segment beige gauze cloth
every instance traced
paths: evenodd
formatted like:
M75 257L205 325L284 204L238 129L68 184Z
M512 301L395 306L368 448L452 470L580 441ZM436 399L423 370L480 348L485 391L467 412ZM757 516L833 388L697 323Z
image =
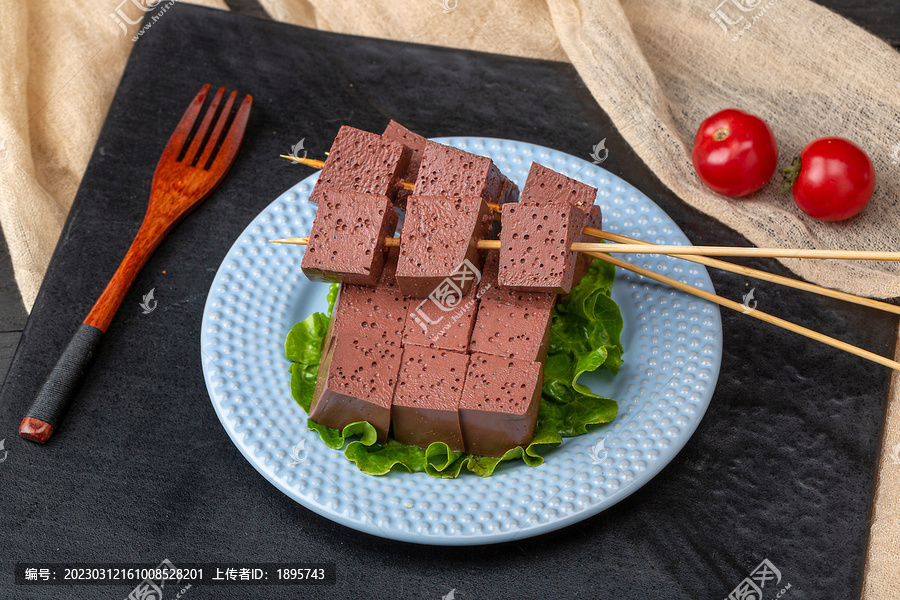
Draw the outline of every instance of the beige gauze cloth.
M324 30L571 62L628 143L668 187L689 204L738 231L758 246L886 250L900 251L900 56L891 47L844 19L806 0L259 0L274 19ZM127 34L108 16L119 7L135 22L142 12L127 4L155 4L155 0L101 0L89 3L12 0L0 2L0 50L6 60L0 74L0 217L25 305L31 307L128 55L139 24L127 24ZM694 133L704 117L730 106L758 114L771 125L779 144L781 166L786 166L807 142L829 134L849 138L870 154L879 180L870 206L854 220L835 224L819 223L799 212L777 178L747 200L729 200L704 188L692 170L690 154ZM900 599L900 403L895 372L868 551L864 598ZM849 292L883 298L900 296L900 265L894 263L788 260L784 264L805 279ZM196 3L226 9L223 0L204 0ZM564 150L589 157L590 148Z

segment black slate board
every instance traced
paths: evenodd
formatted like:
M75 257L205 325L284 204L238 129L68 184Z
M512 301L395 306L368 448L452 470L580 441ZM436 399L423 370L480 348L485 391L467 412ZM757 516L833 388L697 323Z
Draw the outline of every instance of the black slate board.
M886 404L889 370L731 312L724 312L725 356L712 405L686 449L652 482L610 510L574 526L544 536L481 548L424 547L372 537L330 522L286 498L244 460L220 425L205 391L199 359L199 327L204 301L215 271L234 239L263 207L311 170L276 159L302 137L311 156L322 156L342 123L378 132L391 117L428 136L479 135L528 141L586 157L594 143L606 137L610 155L602 166L638 186L671 215L695 244L747 245L746 240L686 206L663 187L623 141L570 65L328 34L177 3L136 43L0 397L0 435L9 454L0 467L1 598L124 598L133 586L34 588L14 585L13 565L18 562L90 562L335 561L337 586L324 588L193 587L188 598L440 598L455 588L455 598L724 598L766 557L781 571L787 598L853 598L860 593L874 478ZM218 192L174 230L145 268L126 299L66 420L47 446L24 442L14 432L60 350L110 277L139 226L156 160L186 104L206 81L254 94L254 111L241 154ZM883 314L714 271L717 293L738 300L753 286L759 308L888 356L893 350L897 320ZM153 288L159 304L154 313L142 314L140 298ZM785 273L774 261L754 260L746 264ZM764 598L777 592L769 581Z

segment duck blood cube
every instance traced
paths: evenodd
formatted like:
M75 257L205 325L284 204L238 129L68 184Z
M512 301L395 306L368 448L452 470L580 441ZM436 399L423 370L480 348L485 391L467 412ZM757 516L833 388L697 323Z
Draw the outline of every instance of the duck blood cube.
M533 304L526 299L510 305L491 298L481 298L469 346L470 353L482 353L530 361L543 361L547 354L554 301L554 294L531 294L537 300Z
M441 306L428 298L421 300L416 299L410 300L403 338L403 345L414 345L466 353L467 351L478 305L478 286L472 285L469 291L453 307Z
M500 203L507 199L515 187L499 170L490 158L480 156L449 146L427 140L415 185L415 194L422 196L482 196L487 202Z
M374 347L379 344L397 348L401 346L409 301L397 292L393 290L345 284L341 286L335 304L331 326L333 338L352 338L356 343L369 347Z
M577 286L595 259L584 253L579 253L576 264L575 273L573 279L573 287ZM588 216L584 224L585 228L589 227L598 229L602 229L602 216L600 207L596 205L592 206ZM598 240L592 236L582 233L575 238L575 242L597 242Z
M525 308L530 307L534 309L553 309L557 297L556 293L536 292L527 292L503 287L498 284L500 250L489 250L486 254L483 264L482 275L478 290L479 301L493 300L502 303Z
M569 293L574 281L577 253L567 250L581 232L587 215L571 204L560 202L543 203L537 202L520 202L505 205L500 241L501 245L498 281L501 286L524 291Z
M440 303L453 305L463 295L467 293L480 274L473 271L479 269L481 256L476 244L486 235L492 219L490 210L481 196L450 197L413 195L409 198L404 226L401 235L400 253L396 274L397 283L404 295L415 298L424 298L435 292Z
M340 287L333 308L333 312L325 336L323 346L323 357L327 356L337 337L352 337L356 342L368 346L379 344L388 347L400 348L401 344L408 302L395 290L345 284Z
M386 442L390 421L390 405L402 355L401 343L408 303L397 291L345 284L340 288L324 346L326 350L318 372L316 388L309 415L315 422L337 429L360 420L369 421L377 429L380 443Z
M329 189L321 192L319 206L310 232L309 241L301 263L301 268L308 278L313 280L374 286L378 283L385 261L385 238L394 236L398 220L398 216L388 196Z
M328 352L320 364L309 416L315 423L339 430L353 422L368 421L376 429L378 442L383 444L387 442L391 416L391 404L399 370L402 353L399 347L379 343L368 344L351 336L336 336Z
M533 436L540 402L543 379L542 363L501 357L474 352L470 357L465 383L459 406L459 419L466 451L478 455L500 457L509 449L529 444Z
M415 182L417 177L425 146L426 138L411 131L395 121L391 120L384 131L382 137L402 144L409 148L411 152L409 162L407 167L402 175L402 181ZM412 192L406 189L398 188L396 194L396 204L405 209L407 199Z
M398 183L408 167L411 154L411 150L399 142L384 138L379 135L343 125L335 138L310 199L314 202L321 202L320 198L324 189L340 189L394 197Z
M565 202L577 207L584 213L588 213L596 198L597 189L593 187L554 171L537 163L533 162L520 195L520 202L537 202L541 203L556 202Z
M458 415L459 404L464 385L469 358L467 354L408 345L404 348L391 410L394 438L398 441L423 447L435 442L444 442L454 451L461 452L465 450Z
M413 132L395 121L391 120L382 135L384 139L396 142L406 146L411 150L410 158L405 174L411 177L406 181L414 181L419 169L427 140L422 136Z
M400 251L399 247L392 247L387 249L387 253L381 275L376 288L383 289L389 289L395 291L399 291L399 287L396 280L396 270Z

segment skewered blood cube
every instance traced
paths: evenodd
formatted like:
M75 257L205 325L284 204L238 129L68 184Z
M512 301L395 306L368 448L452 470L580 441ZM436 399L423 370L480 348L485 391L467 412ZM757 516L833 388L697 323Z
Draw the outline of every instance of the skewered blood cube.
M417 177L425 146L426 138L411 131L395 121L391 120L382 134L383 138L400 143L408 147L411 152L409 162L407 167L401 176L403 181L414 183ZM396 204L405 210L407 198L412 192L401 187L396 190Z
M538 202L542 203L555 202L565 202L577 207L584 213L588 213L596 198L597 189L593 187L554 171L537 163L533 162L520 195L520 202Z
M540 401L543 380L542 363L501 357L474 352L470 358L465 384L460 402L459 415L466 451L478 455L499 457L512 448L529 443L533 437Z
M468 354L436 349L431 349L407 344L403 351L401 365L391 411L394 438L398 441L423 447L435 442L445 442L453 451L462 452L464 447L458 412L469 360Z
M309 242L300 266L310 280L347 283L374 286L378 283L385 261L385 237L392 237L396 229L398 217L388 196L340 190L325 189L321 191L319 206L309 236Z
M330 151L325 161L310 200L314 202L321 202L320 198L324 189L340 189L387 196L393 199L399 183L408 166L412 150L397 141L386 139L379 135L343 125L334 140Z
M404 226L401 234L400 253L396 275L397 282L404 295L415 298L425 298L434 292L440 296L439 301L444 304L452 304L467 292L481 274L473 271L480 269L481 256L476 244L486 235L492 219L490 210L482 197L478 196L451 197L414 195L409 198Z
M479 156L453 147L427 140L415 185L415 194L425 196L482 196L487 202L502 203L517 191L514 184L502 174L490 158Z
M539 202L530 201L509 204L504 207L498 280L501 286L523 291L568 293L573 285L578 255L568 249L583 229L586 214L573 205L562 202Z
M413 175L406 181L414 181L421 163L426 142L426 138L412 131L395 121L391 120L382 135L384 139L390 140L407 146L411 152L410 158L406 172L406 176Z
M598 190L593 187L552 170L537 163L532 163L530 170L521 194L521 202L569 202L587 214L584 227L602 228L602 224L600 207L594 204ZM583 254L578 257L575 273L573 280L573 285L577 285L593 261L593 257ZM581 242L590 242L595 240L590 236L581 233L574 241Z

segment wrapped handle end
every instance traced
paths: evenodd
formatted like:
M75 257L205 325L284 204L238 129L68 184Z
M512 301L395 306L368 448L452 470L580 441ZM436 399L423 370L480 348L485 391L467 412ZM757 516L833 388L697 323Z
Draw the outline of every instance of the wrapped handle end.
M20 425L19 430L19 435L27 440L36 442L42 444L49 440L54 430L53 426L46 422L30 417L26 416Z
M20 426L20 435L24 438L42 443L46 442L60 423L76 391L80 381L88 367L103 335L103 331L91 325L81 324L77 330L43 385Z

